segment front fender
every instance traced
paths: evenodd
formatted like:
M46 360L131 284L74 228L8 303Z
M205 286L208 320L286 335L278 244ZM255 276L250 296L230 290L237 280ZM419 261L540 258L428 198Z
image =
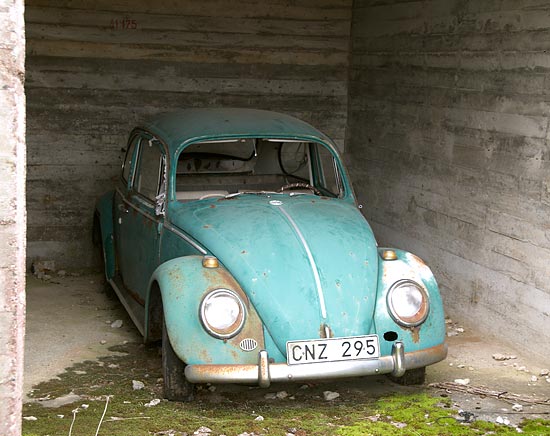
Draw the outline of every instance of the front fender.
M156 282L160 288L165 322L172 347L180 359L188 364L216 364L257 363L257 352L265 347L262 324L255 310L244 292L229 272L221 265L217 268L205 268L202 264L203 256L193 255L173 259L162 264L155 271L151 280L151 285ZM206 332L200 320L200 305L204 297L210 292L219 288L231 289L240 295L245 307L246 315L245 323L239 334L232 338L225 340L215 338ZM241 349L240 344L243 339L254 339L258 345L255 349L247 351ZM146 302L146 313L150 313L151 295L149 292ZM146 331L150 320L146 319Z
M96 204L95 211L95 215L98 221L97 225L99 225L101 238L101 244L103 252L104 266L105 275L108 280L114 278L116 267L116 260L114 242L113 211L114 191L111 191L100 197Z
M442 302L437 283L429 267L418 257L405 251L393 249L397 255L397 260L383 260L380 255L379 270L379 277L375 317L376 332L383 338L380 343L382 355L390 354L393 343L397 340L402 341L407 352L425 349L444 343L446 335L444 314ZM427 291L430 304L430 311L426 320L421 325L414 327L404 327L395 322L391 316L387 304L387 294L391 286L396 282L403 279L411 279L422 285ZM390 333L385 339L384 335L388 332L397 332L397 338L392 338ZM382 253L385 249L380 248L378 253Z

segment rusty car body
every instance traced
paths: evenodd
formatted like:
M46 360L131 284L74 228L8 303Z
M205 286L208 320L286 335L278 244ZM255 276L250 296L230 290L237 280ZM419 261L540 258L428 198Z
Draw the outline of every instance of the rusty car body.
M191 109L159 116L132 130L118 185L99 199L95 212L95 239L102 251L106 278L116 292L146 341L161 340L165 394L168 399L190 400L195 383L247 383L268 387L272 382L316 380L387 373L402 381L423 382L426 366L446 358L444 311L433 272L417 256L401 250L378 247L370 226L360 212L350 182L334 142L310 125L290 116L267 111L244 109Z

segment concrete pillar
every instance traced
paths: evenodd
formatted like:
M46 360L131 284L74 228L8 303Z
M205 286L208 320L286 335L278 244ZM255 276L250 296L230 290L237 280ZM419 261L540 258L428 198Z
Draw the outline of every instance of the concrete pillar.
M26 243L25 170L26 165L24 72L25 46L24 23L24 0L0 0L0 7L0 256L0 434L4 436L13 436L21 434L21 418L23 363L23 349L25 318L25 251Z

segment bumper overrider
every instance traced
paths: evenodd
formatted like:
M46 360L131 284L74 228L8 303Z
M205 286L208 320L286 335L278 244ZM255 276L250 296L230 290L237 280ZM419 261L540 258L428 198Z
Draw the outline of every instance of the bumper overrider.
M383 356L377 359L291 365L284 363L270 363L267 351L263 350L258 353L258 364L236 364L220 365L212 364L188 365L185 370L186 379L193 383L232 383L255 384L265 388L269 387L272 382L302 382L312 380L323 380L350 377L385 374L390 374L396 377L400 377L409 369L420 368L443 360L447 354L447 347L445 343L426 349L405 353L404 344L399 341L394 343L391 355Z

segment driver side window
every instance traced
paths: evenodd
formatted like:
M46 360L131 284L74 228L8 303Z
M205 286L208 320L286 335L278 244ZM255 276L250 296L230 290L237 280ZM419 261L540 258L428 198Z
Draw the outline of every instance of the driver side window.
M141 141L141 147L138 167L134 181L134 189L140 194L154 203L158 194L160 185L163 168L162 161L162 153L157 142L144 140Z

